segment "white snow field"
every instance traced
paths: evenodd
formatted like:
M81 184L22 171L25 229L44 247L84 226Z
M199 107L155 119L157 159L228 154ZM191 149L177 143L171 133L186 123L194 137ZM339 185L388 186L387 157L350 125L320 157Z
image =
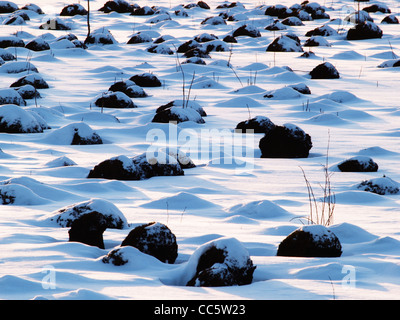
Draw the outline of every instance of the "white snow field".
M380 22L390 13L368 12L369 16L383 32L382 38L346 40L347 30L353 27L358 3L348 0L313 2L311 6L321 5L328 17L305 20L311 15L303 11L301 25L274 24L284 30L266 30L278 17L264 14L268 6L275 5L298 8L302 1L241 1L230 7L230 2L207 0L210 10L197 6L181 7L193 2L170 0L128 2L142 7L155 5L157 12L151 16L99 11L106 1L90 0L91 32L98 41L102 36L111 44L88 44L85 50L68 35L73 33L82 44L87 36L86 15L59 16L63 7L74 2L35 0L45 14L24 10L30 20L14 19L13 23L5 24L14 13L1 13L0 39L21 39L26 44L37 37L37 45L47 42L51 49L36 51L23 47L6 47L0 50L0 129L0 299L96 300L100 299L135 300L307 300L398 299L400 295L400 113L400 67L395 67L400 55L400 25ZM322 202L326 160L332 189L335 194L335 211L329 228L338 238L342 246L341 257L297 257L277 256L278 245L293 231L309 224L309 196L301 168L313 188L318 206ZM255 268L251 284L214 287L185 286L193 275L200 253L217 240L226 242L232 257L240 260L247 251ZM276 125L302 129L312 138L312 146L308 158L262 158L259 143L264 133L236 133L237 123L256 117L267 117ZM124 247L123 254L130 262L120 266L102 262L108 253L119 246L133 228L153 221L165 224L177 238L178 256L173 264L165 263L132 247ZM69 227L54 221L58 211L82 203L91 203L95 209L123 219L122 229L108 228L103 233L104 249L69 240ZM156 176L141 180L124 180L88 177L90 170L106 159L119 159L124 169L132 172L140 165L130 159L158 148L163 150L149 158L150 163L170 159L173 164L193 162L196 167L183 169L184 175ZM18 99L9 86L26 75L46 82L48 87L35 90L41 97ZM204 33L218 38L200 46L207 57L189 60L176 50L184 43ZM299 38L302 51L282 52L265 51L273 39L289 33ZM337 165L348 158L367 162L370 158L380 166L376 172L340 172ZM118 91L113 97L121 104L114 108L96 100L109 95L110 85L125 80L131 94L146 94L141 97L131 97ZM335 79L311 79L309 72L322 62L329 62L341 75ZM176 101L170 110L178 124L152 122L158 107ZM140 74L154 74L162 86L141 88L129 79ZM318 37L320 46L304 47L307 32L322 26L329 34ZM375 4L385 4L395 18L400 16L400 3L396 1L372 1L360 3L361 8ZM221 41L244 24L257 36L236 36L237 44ZM84 141L93 137L103 143L70 145L78 131ZM72 30L39 29L41 25L53 26L55 17ZM28 133L5 132L5 121L11 129L20 124ZM126 43L138 32L143 43ZM294 48L289 37L282 37L283 47ZM170 146L183 148L181 153L167 153ZM380 193L371 192L373 183L381 185ZM293 88L309 88L309 95ZM154 41L161 37L165 40L156 47ZM14 1L20 9L27 3ZM87 10L87 1L79 2Z

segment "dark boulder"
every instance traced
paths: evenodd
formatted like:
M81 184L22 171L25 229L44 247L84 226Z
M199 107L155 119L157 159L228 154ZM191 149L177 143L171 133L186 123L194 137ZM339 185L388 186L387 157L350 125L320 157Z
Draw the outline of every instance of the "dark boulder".
M107 222L105 218L101 213L96 212L92 212L81 216L77 219L72 222L71 227L69 231L69 241L80 242L92 246L96 246L104 250L103 234L107 227Z
M21 97L24 99L30 99L41 98L41 96L37 89L31 85L28 84L17 88L14 89L21 95Z
M132 101L126 94L122 92L117 91L115 92L107 92L102 94L94 102L97 107L104 108L135 108L137 107Z
M141 87L161 87L162 85L160 80L154 75L150 73L143 73L143 74L131 76L129 80L133 81L135 84Z
M7 13L11 13L18 10L18 6L14 3L10 1L1 1L0 4L0 14Z
M21 39L15 36L1 36L0 39L0 48L17 47L24 47L25 45L24 41Z
M303 52L303 49L299 41L298 41L289 35L283 35L274 39L268 46L266 50L266 51L279 52Z
M395 15L392 14L387 16L383 19L382 19L381 23L388 24L399 24L399 20L398 19Z
M325 62L321 64L320 64L313 69L310 73L311 79L335 79L340 78L340 75L336 68L330 63L329 62Z
M374 23L369 21L364 21L366 22L359 23L354 27L350 28L347 33L347 40L362 40L367 39L382 38L383 33L381 29Z
M20 87L26 85L31 85L37 89L45 89L49 88L49 87L46 81L38 74L30 74L20 78L9 86L12 87Z
M246 133L248 129L249 130L253 130L254 133L266 133L273 129L275 125L270 119L264 116L257 116L255 117L241 122L237 124L236 129L235 127L236 132Z
M25 46L25 48L26 48L33 51L41 51L50 50L50 46L47 41L44 40L40 38L36 38L28 42Z
M133 15L146 16L155 14L155 11L151 8L148 6L144 6L142 7L136 8L132 11L131 15Z
M192 49L199 47L199 43L195 40L191 39L180 45L177 50L178 53L184 53Z
M358 156L359 157L354 157L346 160L338 164L338 169L343 172L374 172L378 171L378 167L377 163L372 160L371 158Z
M232 36L234 37L243 36L247 36L255 38L257 37L261 37L261 34L259 30L255 27L251 25L244 25L240 27L233 31Z
M143 88L137 85L132 81L131 80L128 80L124 81L120 81L116 82L112 85L110 87L107 91L116 92L122 92L128 96L130 98L141 98L148 97L147 93L143 90Z
M283 126L276 126L267 133L265 135L259 142L259 147L261 150L261 158L307 158L309 154L309 151L312 147L311 137L298 127L291 124L286 124Z
M117 1L108 1L97 11L100 11L106 13L114 12L121 13L132 13L134 7L127 2L123 0L119 0Z
M279 256L306 257L340 257L342 253L342 247L340 241L334 233L324 226L320 225L307 225L295 230L295 231L290 234L279 244L277 254Z
M83 15L87 15L88 13L86 9L80 4L76 3L77 4L72 4L65 6L62 10L60 14L60 16L68 16Z
M282 19L286 18L293 14L293 10L283 5L272 5L268 7L267 7L264 14L266 15L280 17L278 18Z
M246 248L236 239L232 238L220 238L203 245L195 251L189 261L190 265L196 265L196 269L192 278L187 282L186 286L207 287L233 286L250 284L253 279L253 275L255 268Z
M361 10L371 13L375 13L377 12L386 13L391 13L391 10L384 4L374 4L367 7L365 7Z
M114 179L119 180L142 180L157 176L176 176L185 175L179 162L168 155L160 161L155 157L147 158L146 153L133 158L129 158L125 156L119 156L104 161L94 167L89 173L88 178Z
M172 106L159 111L155 115L152 120L152 122L161 123L179 123L188 121L192 121L201 124L205 123L205 122L201 115L195 109L183 107Z
M121 243L121 246L131 246L136 248L140 251L155 257L165 263L173 264L177 258L178 252L178 247L176 237L166 225L158 222L152 222L150 223L141 225L134 228Z
M207 48L201 47L196 47L185 52L183 55L186 58L190 58L194 57L201 58L210 58L209 51L208 53Z

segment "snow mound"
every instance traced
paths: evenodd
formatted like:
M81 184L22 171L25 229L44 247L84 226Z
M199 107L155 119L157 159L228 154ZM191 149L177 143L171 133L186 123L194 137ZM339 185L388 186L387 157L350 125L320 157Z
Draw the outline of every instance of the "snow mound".
M247 217L254 219L266 219L291 216L292 214L287 211L281 207L270 201L266 200L262 200L258 201L253 201L248 203L240 204L234 206L228 209L227 212L234 215L239 215Z
M366 180L357 185L357 189L374 193L381 195L386 195L399 194L400 190L400 184L389 177L383 176L384 177L369 179L371 180Z
M45 166L52 168L60 167L64 166L68 166L77 165L74 161L65 156L63 156L52 160L46 163Z
M237 108L245 108L249 107L250 108L257 107L261 107L266 106L252 98L248 97L236 97L238 98L233 98L217 104L216 106L219 107L228 107Z
M192 194L184 192L179 193L172 196L165 197L158 200L152 201L141 205L141 207L146 208L170 210L183 211L211 208L217 206L217 205L209 201L202 199L202 198Z
M50 202L46 199L42 198L38 195L28 188L22 185L14 184L9 184L5 185L0 185L0 200L2 205L7 205L11 204L24 206L26 205L30 206L31 205L42 205Z

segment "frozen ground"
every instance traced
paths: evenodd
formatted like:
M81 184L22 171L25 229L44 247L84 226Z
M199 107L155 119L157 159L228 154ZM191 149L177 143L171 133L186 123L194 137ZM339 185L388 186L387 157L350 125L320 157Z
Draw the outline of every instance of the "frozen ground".
M26 42L37 35L50 42L51 50L37 52L22 48L7 48L8 52L17 55L18 61L33 64L51 88L39 90L41 98L28 100L23 109L39 113L51 128L41 133L19 134L0 133L0 185L6 184L17 193L16 203L0 207L0 299L343 299L398 299L400 295L400 194L380 195L355 188L362 181L385 176L400 183L399 68L390 67L393 54L400 55L400 26L395 24L380 24L386 13L369 14L383 31L383 38L358 41L346 41L344 32L325 38L331 46L311 47L316 56L312 58L300 58L301 53L266 52L267 45L281 33L292 32L298 35L304 45L306 32L327 23L334 29L351 27L341 23L354 1L323 1L332 20L305 21L303 26L288 26L287 30L271 32L263 29L275 19L264 15L263 1L241 1L245 8L231 9L240 20L217 26L201 25L204 19L227 10L215 8L223 1L207 1L212 10L196 8L186 10L188 17L174 16L179 0L137 1L139 5L158 5L171 14L172 20L150 23L155 16L145 17L114 13L107 14L97 11L106 1L91 1L91 29L109 29L117 44L90 47L86 50L66 47L52 40L70 32L83 41L87 33L85 16L66 17L73 25L72 31L46 31L38 28L48 18L58 16L67 2L36 0L46 15L31 14L31 20L21 25L1 25L1 37L17 33ZM186 122L177 126L150 122L157 108L173 100L182 99L182 74L177 68L177 56L145 52L152 43L126 44L131 35L139 31L147 31L154 40L163 34L171 37L163 44L172 50L200 33L212 33L221 38L246 22L260 30L261 38L238 37L230 52L211 52L206 65L184 64L187 94L191 78L195 75L190 97L206 110L205 124ZM122 155L132 157L143 153L156 143L147 136L159 128L168 136L189 131L197 133L199 145L205 144L203 152L192 151L192 159L198 167L185 170L185 176L151 178L140 181L119 181L86 178L90 170L103 160ZM300 167L304 170L319 197L328 140L332 185L337 198L334 220L330 228L341 241L343 252L341 258L300 258L276 256L278 245L286 236L306 222L309 207L307 190ZM276 124L293 123L312 136L313 147L307 159L261 159L258 144L261 133L246 139L233 133L235 146L246 141L247 157L236 156L216 155L221 161L217 163L206 143L207 132L232 131L239 122L254 116L266 116ZM252 284L243 286L204 288L182 286L178 279L184 278L188 262L194 251L205 243L221 237L235 238L247 249L256 268ZM104 232L105 249L68 241L68 230L45 219L59 208L94 198L108 200L121 211L130 225L122 230L108 229ZM102 263L102 258L122 241L133 227L151 221L163 222L172 230L178 240L178 257L174 265L169 265L136 251L130 253L134 262L120 267ZM162 87L144 88L149 97L132 99L138 108L126 109L100 109L93 102L115 82L149 71L162 81ZM355 156L370 156L380 165L377 173L338 173L335 164ZM91 127L103 140L104 144L76 146L69 145L67 124L88 124L81 129L89 134ZM312 80L307 73L324 61L332 63L340 73L340 79ZM311 95L289 95L282 87L303 82L311 89ZM1 66L0 89L6 89L15 81L27 73L4 73ZM398 1L388 1L387 5L397 17L400 9ZM275 98L267 99L262 96L275 89ZM61 157L67 157L73 166L64 166ZM284 0L278 3L290 6L299 2ZM385 62L389 67L377 68ZM233 68L226 67L229 59Z

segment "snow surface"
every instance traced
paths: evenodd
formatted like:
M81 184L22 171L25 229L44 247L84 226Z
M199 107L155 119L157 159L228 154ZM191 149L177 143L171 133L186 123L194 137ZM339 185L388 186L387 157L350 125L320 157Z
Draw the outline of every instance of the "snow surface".
M346 31L353 25L344 21L347 7L356 5L352 0L320 2L334 21L324 20L303 21L304 26L288 26L284 32L296 34L304 45L308 31L327 24L337 32L329 36L330 47L311 47L315 55L309 59L301 57L302 52L266 52L267 45L282 33L265 30L276 18L265 16L263 1L243 1L229 13L247 19L214 26L201 22L228 9L215 9L224 1L208 0L211 10L198 8L182 9L180 0L134 1L141 6L159 6L162 13L168 12L172 20L156 22L156 17L111 13L107 14L97 11L106 1L94 0L90 2L92 30L97 40L104 35L112 44L90 44L86 50L72 46L70 42L56 43L58 37L73 33L83 42L87 34L86 17L78 16L59 20L71 23L72 31L39 30L40 25L58 16L65 4L59 1L37 0L37 4L46 14L29 13L31 20L22 25L2 25L0 37L9 37L16 32L23 39L41 38L51 43L51 50L36 53L25 48L7 48L3 50L17 57L17 61L6 61L0 68L0 90L8 89L11 84L26 74L42 76L51 88L38 90L42 98L27 101L27 106L17 107L40 115L52 128L36 134L0 134L0 193L16 198L14 203L0 205L0 299L300 299L398 299L400 295L400 194L377 194L356 188L363 181L382 182L384 175L397 184L400 180L400 149L398 69L392 65L400 54L400 25L382 24L383 13L369 13L383 32L383 38L358 41L346 41ZM276 256L278 246L285 237L308 222L309 197L300 166L313 187L317 201L322 197L320 185L324 183L324 168L329 140L329 165L356 156L371 156L379 166L378 172L358 173L331 171L331 184L337 200L331 229L342 243L343 255L338 258L301 258ZM118 181L86 178L90 170L103 160L118 156L128 167L130 158L146 152L150 146L168 148L162 140L148 140L148 133L164 132L174 146L185 141L171 139L186 130L197 134L199 150L194 156L196 168L185 169L185 175L176 177L156 177L141 181ZM252 284L243 286L207 288L185 287L182 280L190 278L198 253L218 239L232 239L227 242L240 255L244 247L256 267ZM243 136L234 132L237 123L258 116L268 117L277 125L292 123L311 135L313 146L307 159L261 159L258 144L261 134ZM101 199L98 206L124 217L129 227L121 229L108 229L103 233L105 249L68 241L68 228L45 220L61 209L94 200ZM102 258L119 246L132 227L153 221L166 224L177 237L178 257L174 264L166 264L129 246L123 249L130 262L122 267L103 263ZM148 97L133 100L137 109L101 109L93 106L92 101L112 84L142 73L153 73L164 85L145 89ZM261 37L237 37L238 43L229 44L226 52L210 52L211 58L204 58L206 65L184 64L181 69L176 66L186 59L174 49L199 34L212 33L222 39L245 23L259 30ZM208 113L202 125L189 120L176 125L151 122L157 108L171 101L183 101L189 96L191 101L195 101ZM65 143L69 134L64 132L68 125L79 122L86 123L108 143L101 145L70 145ZM164 45L175 52L171 55L146 52L149 43L126 45L129 38L137 32L144 32L153 38L167 35ZM232 154L222 148L216 155L208 144L221 131L233 133L233 145L241 147L245 140L248 153ZM340 79L312 80L307 74L321 62L330 62L340 73ZM311 89L311 95L289 95L288 85L303 83ZM35 123L34 117L22 115L16 107L9 117L19 116L25 126ZM400 2L390 1L388 5L394 14L400 14ZM271 2L289 7L302 1L283 0ZM267 92L280 93L279 99L264 99ZM177 10L185 10L189 16L173 14ZM20 8L26 3L15 1ZM63 165L66 159L73 165ZM3 20L10 14L1 14Z

